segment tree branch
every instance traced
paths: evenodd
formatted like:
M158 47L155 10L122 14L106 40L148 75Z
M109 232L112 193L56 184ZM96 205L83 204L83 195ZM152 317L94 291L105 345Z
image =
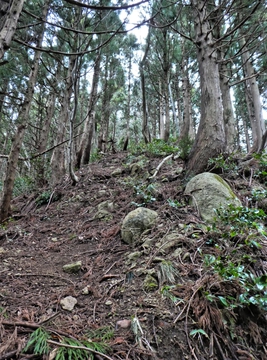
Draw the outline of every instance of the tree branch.
M84 7L93 10L123 10L131 8L147 3L150 0L143 0L139 2L129 5L113 6L103 6L86 4L75 0L64 0L68 3L79 6L80 7Z

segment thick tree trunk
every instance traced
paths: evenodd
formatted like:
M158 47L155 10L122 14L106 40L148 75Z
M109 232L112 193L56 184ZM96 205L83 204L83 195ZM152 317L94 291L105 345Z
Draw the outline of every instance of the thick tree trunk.
M217 53L213 39L206 9L206 1L201 1L193 0L192 2L195 8L195 27L196 35L195 42L198 48L198 60L200 77L201 99L201 115L200 122L196 138L187 163L187 168L188 172L196 174L205 170L209 159L225 151L226 143L223 118L223 109L220 85L219 70L217 60Z
M10 210L10 206L16 173L18 162L19 154L21 149L25 131L27 124L32 100L34 92L34 88L37 78L41 53L38 51L36 51L34 57L31 70L29 77L27 90L25 96L24 102L21 107L19 112L17 121L18 123L17 131L14 137L9 156L7 166L3 188L3 193L0 205L0 222L5 220L8 216ZM48 11L49 5L50 0L48 0L43 7L42 18L46 19ZM43 26L41 33L38 40L38 47L41 47L44 35L45 26Z
M24 0L9 0L8 5L6 1L0 0L0 8L1 12L0 25L0 59L2 59L6 50L9 48L12 38L16 30L18 20L24 4Z

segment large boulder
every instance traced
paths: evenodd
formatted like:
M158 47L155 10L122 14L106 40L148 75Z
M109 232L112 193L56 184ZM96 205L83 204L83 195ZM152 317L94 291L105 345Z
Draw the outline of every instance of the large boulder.
M229 203L237 206L241 206L241 202L234 193L229 185L219 175L207 172L196 175L190 180L185 189L185 194L192 196L192 200L199 212L199 213L203 220L208 221L212 221L216 215L215 210L221 207L227 207Z
M124 219L122 225L121 232L122 238L126 243L130 245L134 245L139 242L141 234L146 230L150 228L154 225L156 221L158 216L157 212L143 207L139 207L128 214Z

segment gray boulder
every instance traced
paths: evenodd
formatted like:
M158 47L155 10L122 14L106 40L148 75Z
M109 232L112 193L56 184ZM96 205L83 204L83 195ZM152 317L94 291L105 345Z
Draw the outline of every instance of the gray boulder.
M134 245L139 242L140 236L145 230L149 229L154 225L156 221L158 216L157 212L143 207L139 207L128 214L124 219L122 225L121 232L122 238L126 243L130 245Z
M238 206L242 205L240 201L234 193L229 185L219 175L211 173L206 172L197 175L190 180L185 189L185 194L192 196L192 200L199 212L199 213L203 220L208 221L212 221L216 215L215 210L221 207L227 207L229 203Z

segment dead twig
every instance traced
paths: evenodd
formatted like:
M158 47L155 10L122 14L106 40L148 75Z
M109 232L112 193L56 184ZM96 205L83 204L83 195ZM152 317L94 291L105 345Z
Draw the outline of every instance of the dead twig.
M173 154L170 155L164 158L161 162L157 167L154 173L150 178L150 179L154 179L152 178L156 177L157 174L162 166L168 159L173 158Z
M57 342L52 340L47 340L48 343L58 346L68 348L83 350L94 353L95 354L99 355L109 360L113 360L112 358L102 353L84 346L78 346L70 345L62 343Z

